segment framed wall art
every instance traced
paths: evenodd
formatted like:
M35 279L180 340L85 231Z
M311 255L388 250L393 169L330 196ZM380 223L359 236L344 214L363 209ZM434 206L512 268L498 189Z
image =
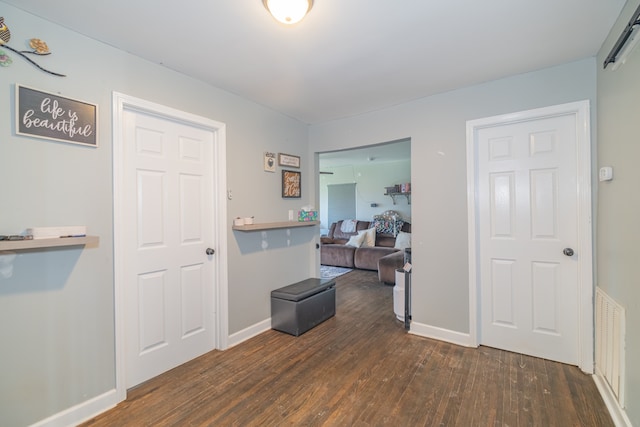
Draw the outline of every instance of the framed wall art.
M298 156L281 153L279 153L278 156L278 164L281 166L300 168L300 157Z
M275 153L268 152L264 152L264 171L271 172L275 172L276 168L276 162L275 157L276 157Z
M282 198L301 198L301 173L297 171L286 170L282 170Z
M24 86L16 85L16 135L35 137L94 147L98 147L97 132L97 121L98 109L97 105L30 88Z

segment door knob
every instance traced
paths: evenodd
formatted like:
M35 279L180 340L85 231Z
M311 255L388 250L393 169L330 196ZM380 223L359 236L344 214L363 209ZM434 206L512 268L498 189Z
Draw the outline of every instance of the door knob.
M215 252L216 251L212 248L207 248L206 250L206 254L209 255L213 255Z
M574 255L574 250L571 248L566 248L563 250L563 254L569 257Z

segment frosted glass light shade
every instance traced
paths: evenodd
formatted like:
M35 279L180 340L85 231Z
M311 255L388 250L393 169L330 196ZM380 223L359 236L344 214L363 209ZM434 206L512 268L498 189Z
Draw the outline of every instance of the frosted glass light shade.
M313 0L262 0L265 7L275 19L282 23L289 25L297 23L303 19L311 8L313 4Z

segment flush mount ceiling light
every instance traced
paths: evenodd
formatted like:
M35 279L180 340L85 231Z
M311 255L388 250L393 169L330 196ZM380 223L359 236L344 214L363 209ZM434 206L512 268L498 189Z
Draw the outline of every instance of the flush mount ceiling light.
M292 25L302 20L311 9L313 5L313 0L262 0L265 7L276 20L287 25Z

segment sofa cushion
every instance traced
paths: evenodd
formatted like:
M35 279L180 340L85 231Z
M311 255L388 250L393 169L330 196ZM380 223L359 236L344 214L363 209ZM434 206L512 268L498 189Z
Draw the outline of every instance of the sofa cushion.
M333 240L334 238L334 231L336 227L337 223L335 222L333 223L332 223L326 236L327 239Z
M329 236L328 237L333 239L335 243L346 243L352 235L358 235L358 231L365 230L368 228L370 223L367 221L357 221L356 227L356 231L348 233L342 232L341 228L343 221L341 220L332 225Z
M356 249L355 247L342 244L327 244L322 246L321 253L321 264L324 265L336 266L350 268L354 268L354 256Z
M392 247L361 247L354 251L354 266L359 269L372 270L378 270L378 260L383 257L399 250Z
M404 264L404 251L398 251L391 254L387 255L383 257L378 260L378 275L379 281L384 283L391 284L395 284L395 273L397 269L401 269Z
M376 246L391 247L395 247L396 237L392 234L376 233ZM410 233L411 231L411 223L405 221L400 231Z
M376 237L376 246L383 247L393 248L395 245L396 238L391 235L383 234L377 234Z

